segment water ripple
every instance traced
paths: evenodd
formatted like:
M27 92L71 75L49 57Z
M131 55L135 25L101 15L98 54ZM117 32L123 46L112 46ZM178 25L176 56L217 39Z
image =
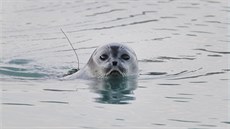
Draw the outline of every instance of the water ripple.
M21 103L1 103L4 105L10 105L23 106L35 106L33 104L29 104Z
M69 104L69 102L56 101L41 101L39 102L46 103L50 103L63 104Z
M197 58L183 58L173 57L161 56L156 59L170 60L174 59L175 60L179 60L183 59L188 60L193 60Z
M193 98L181 97L166 97L164 98L173 99L191 99Z
M228 121L224 121L220 123L230 124L230 122Z
M32 62L32 60L26 59L14 59L12 60L11 60L7 63L12 64L16 64L20 65L27 64L31 62Z
M42 73L30 71L23 69L19 70L21 69L13 67L8 67L8 69L4 69L7 67L0 67L0 74L8 76L23 77L29 77L36 78L47 77L48 75L44 73Z
M151 20L139 21L130 23L117 25L111 26L107 26L95 28L84 29L75 31L69 31L72 32L78 32L82 31L97 30L103 30L116 28L120 27L124 27L134 25L144 24L147 23L159 21L157 19L153 19Z
M124 11L126 9L113 9L111 10L102 12L94 13L89 15L85 15L88 17L93 16L102 15L114 12L120 11Z
M165 83L161 83L163 84L159 84L157 85L161 85L172 86L176 86L181 84L172 84L166 83L168 84Z
M43 89L44 91L48 91L61 92L76 92L78 90L66 90L54 89Z
M225 52L215 51L204 49L203 49L197 48L199 49L195 49L193 50L198 50L208 52L222 54L230 54L230 52Z
M209 73L208 73L200 75L191 76L185 77L183 77L171 79L168 80L176 80L185 79L196 78L204 76L207 76L219 74L223 74L226 72L211 72Z
M185 120L173 119L169 119L167 120L179 122L194 123L202 123L199 121L195 121Z

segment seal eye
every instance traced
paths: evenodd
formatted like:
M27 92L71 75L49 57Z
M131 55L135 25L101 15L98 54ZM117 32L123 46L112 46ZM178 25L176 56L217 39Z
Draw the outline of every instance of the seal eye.
M130 58L130 56L126 54L122 54L124 55L121 55L121 58L125 60L129 60Z
M101 60L104 61L107 59L108 59L108 55L104 54L103 53L100 57Z

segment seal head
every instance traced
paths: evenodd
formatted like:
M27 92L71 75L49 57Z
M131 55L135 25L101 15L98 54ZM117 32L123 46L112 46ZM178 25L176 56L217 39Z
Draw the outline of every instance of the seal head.
M138 74L138 67L136 55L134 51L130 48L122 44L116 43L112 43L110 44L104 45L97 48L93 53L87 64L88 67L93 76L98 78L113 77L118 77L137 76Z

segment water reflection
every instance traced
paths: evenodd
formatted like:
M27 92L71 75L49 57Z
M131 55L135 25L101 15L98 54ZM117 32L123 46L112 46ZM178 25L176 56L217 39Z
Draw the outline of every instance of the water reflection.
M131 101L136 99L135 98L133 95L133 91L137 88L137 78L108 78L104 79L100 79L94 80L90 83L91 89L92 87L93 92L100 94L100 97L96 98L96 102L100 103L117 104L128 104L130 100Z

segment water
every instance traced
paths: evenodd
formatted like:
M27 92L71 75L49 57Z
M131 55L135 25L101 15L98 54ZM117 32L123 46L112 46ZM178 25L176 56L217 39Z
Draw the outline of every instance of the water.
M133 0L119 1L107 1L73 0L63 1L5 0L1 12L2 35L0 68L1 82L1 125L2 129L17 128L41 128L54 129L58 128L95 129L120 128L183 129L225 129L229 127L230 120L229 115L229 66L228 62L230 53L228 46L230 40L228 30L229 23L228 16L230 9L227 0L196 0L192 1L172 0L144 1ZM60 28L64 30L72 42L80 58L80 69L85 65L94 49L99 45L114 42L124 43L135 50L139 61L140 75L138 79L115 82L111 80L63 80L59 78L69 70L77 67L76 58Z

